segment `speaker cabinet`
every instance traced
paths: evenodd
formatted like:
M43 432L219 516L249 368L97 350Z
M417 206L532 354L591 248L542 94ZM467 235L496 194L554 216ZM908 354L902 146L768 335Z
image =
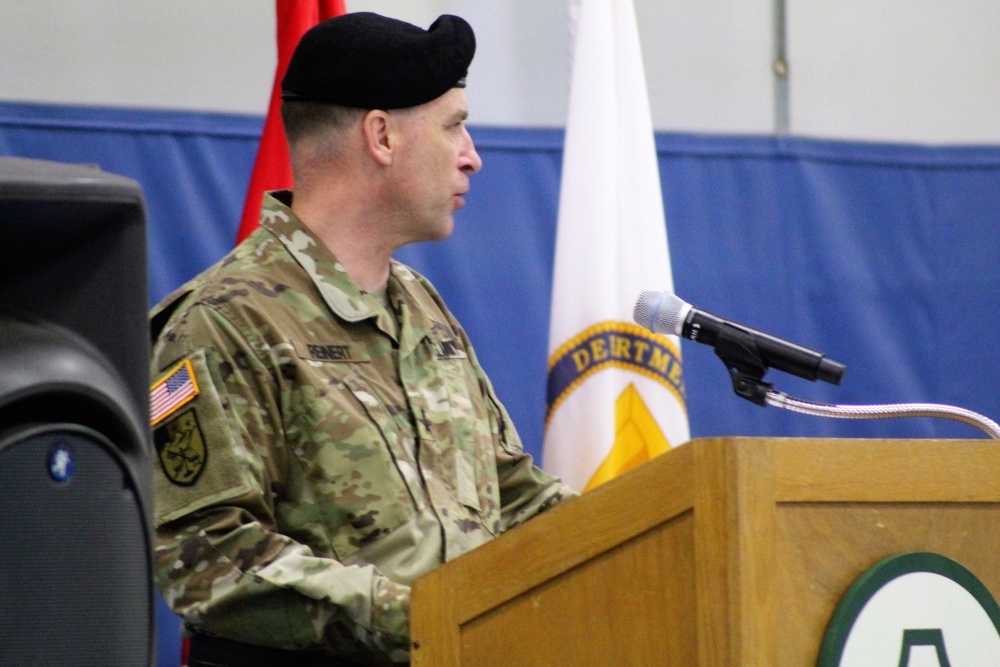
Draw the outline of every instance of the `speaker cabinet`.
M150 510L152 498L148 390L149 338L144 194L137 183L94 167L0 157L0 640L0 667L32 665L152 666L155 633Z

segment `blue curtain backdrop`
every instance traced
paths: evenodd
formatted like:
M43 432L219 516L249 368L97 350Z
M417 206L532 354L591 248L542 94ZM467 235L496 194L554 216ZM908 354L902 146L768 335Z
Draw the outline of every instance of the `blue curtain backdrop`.
M1000 396L992 384L1000 369L994 338L1000 315L1000 146L944 147L838 142L791 138L663 134L657 142L676 292L698 307L822 351L848 366L841 387L815 384L780 374L768 374L775 388L805 399L841 403L936 402L962 406L995 418L1000 417ZM472 128L483 163L450 241L405 248L398 257L432 278L466 328L531 453L541 456L548 319L562 143L560 130ZM0 154L97 165L141 182L148 201L151 302L155 301L231 249L262 124L261 118L176 112L0 104ZM983 437L972 427L927 418L862 422L821 419L753 405L734 396L726 370L709 348L686 342L682 348L693 436L732 435L900 437ZM161 666L176 664L170 618L161 637Z

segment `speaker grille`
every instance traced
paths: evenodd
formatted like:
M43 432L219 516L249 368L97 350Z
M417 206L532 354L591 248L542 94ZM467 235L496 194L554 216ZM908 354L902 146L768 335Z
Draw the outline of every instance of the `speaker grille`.
M71 426L51 426L0 438L0 603L0 666L142 666L151 665L153 618L150 547L134 481L112 446L99 435Z

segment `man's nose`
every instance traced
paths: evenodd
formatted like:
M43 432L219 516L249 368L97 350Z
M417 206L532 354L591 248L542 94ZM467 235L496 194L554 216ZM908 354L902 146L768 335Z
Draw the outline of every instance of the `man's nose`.
M475 148L473 141L467 130L465 131L467 143L460 155L460 169L464 172L470 175L479 171L482 167L482 161L478 153Z

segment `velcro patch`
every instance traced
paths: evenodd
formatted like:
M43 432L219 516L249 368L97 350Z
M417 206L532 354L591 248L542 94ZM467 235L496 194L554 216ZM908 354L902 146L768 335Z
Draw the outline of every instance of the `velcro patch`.
M294 345L296 352L301 359L330 363L349 363L370 362L370 356L366 348L358 343L302 343L296 342Z
M208 451L194 407L178 415L154 430L154 445L165 475L172 483L182 486L192 486L205 468Z
M155 426L174 413L197 396L199 392L197 381L193 368L189 360L185 360L175 367L150 388L150 417L151 425Z
M458 339L439 340L435 346L435 351L437 359L466 359L467 355L461 343Z

